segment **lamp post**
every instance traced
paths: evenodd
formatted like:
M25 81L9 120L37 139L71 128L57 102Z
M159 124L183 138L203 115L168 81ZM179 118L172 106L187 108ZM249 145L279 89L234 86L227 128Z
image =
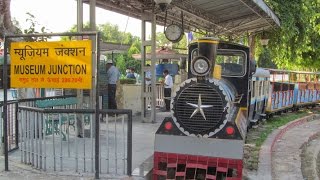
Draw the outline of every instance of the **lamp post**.
M158 4L162 12L163 11L164 12L169 4L170 4L172 0L154 0L155 3Z
M269 39L266 34L267 33L263 32L261 37L260 42L263 47L266 47L268 45Z

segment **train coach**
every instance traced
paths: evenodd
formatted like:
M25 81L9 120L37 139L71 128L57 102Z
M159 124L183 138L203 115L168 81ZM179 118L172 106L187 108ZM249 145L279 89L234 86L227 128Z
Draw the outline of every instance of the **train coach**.
M251 98L250 109L249 113L250 125L256 125L259 121L263 119L267 119L275 115L280 115L281 113L285 113L289 111L296 111L301 108L308 107L315 107L320 101L320 82L318 81L320 74L317 72L290 71L286 70L270 69L257 68L257 69L251 80Z
M188 50L188 79L180 84L174 93L171 102L171 117L166 117L158 129L155 136L153 179L205 179L242 180L243 148L248 128L261 120L269 117L276 113L280 113L306 106L314 106L320 101L320 86L318 80L320 74L314 73L257 68L249 58L249 47L206 37L190 44Z
M314 107L319 103L320 99L320 84L318 80L319 76L319 72L311 72L293 71L273 69L267 69L270 73L270 82L268 98L268 102L265 109L266 118L270 118L275 114L285 113L289 111L295 111L300 108L307 107Z

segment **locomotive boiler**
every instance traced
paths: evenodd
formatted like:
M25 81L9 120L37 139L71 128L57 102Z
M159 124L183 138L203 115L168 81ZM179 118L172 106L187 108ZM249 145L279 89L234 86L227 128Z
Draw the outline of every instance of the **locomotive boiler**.
M165 118L156 133L155 138L154 166L153 175L153 179L242 179L242 169L243 147L248 125L249 125L248 112L250 99L249 80L255 70L255 66L249 61L249 48L244 46L231 43L224 42L214 38L203 38L189 45L188 53L188 68L189 72L188 79L180 84L174 93L171 103L171 117Z

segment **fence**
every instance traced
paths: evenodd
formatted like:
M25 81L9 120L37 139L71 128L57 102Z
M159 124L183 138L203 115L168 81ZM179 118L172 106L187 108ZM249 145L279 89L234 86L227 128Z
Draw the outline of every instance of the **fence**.
M54 171L75 172L94 173L94 156L95 148L99 148L99 155L100 173L120 175L131 175L132 167L132 119L131 110L103 110L99 111L100 122L100 130L99 128L100 139L99 144L94 144L95 128L93 119L95 111L92 109L45 109L30 107L19 107L20 140L20 144L21 162L46 171ZM84 125L82 129L83 137L76 135L80 130L77 125L76 121L80 121ZM114 113L116 117L110 117L107 113Z
M156 86L157 88L157 92L156 90L157 94L156 101L156 106L159 107L163 107L164 105L164 86L160 84L157 84Z
M51 101L62 100L73 96L56 96L58 97L35 98L16 101L8 101L7 111L8 111L7 121L8 143L9 151L19 148L20 157L22 163L29 164L34 167L49 172L56 172L61 171L65 173L76 172L81 173L93 173L95 169L95 148L99 148L99 170L100 174L126 175L131 175L132 165L132 110L99 110L100 123L99 136L99 144L95 144L95 109L76 109L76 105L68 105L58 106L48 109L41 108L37 107L40 100ZM0 132L3 136L1 121L0 125L1 127ZM111 112L115 116L108 116ZM3 142L1 137L1 144Z
M18 100L12 100L7 102L7 115L8 113L7 120L7 126L8 150L9 152L19 148L18 145L19 140L18 133L18 127L19 129L17 116L18 110L18 106L24 105L27 106L31 107L35 107L35 103L37 100L52 99L60 99L70 97L72 96L54 96L54 97L47 98L49 97L41 98L30 98L17 101ZM1 134L0 143L0 147L2 147L4 142L3 139L4 135L3 130L3 112L4 114L3 107L3 102L0 102L0 136Z

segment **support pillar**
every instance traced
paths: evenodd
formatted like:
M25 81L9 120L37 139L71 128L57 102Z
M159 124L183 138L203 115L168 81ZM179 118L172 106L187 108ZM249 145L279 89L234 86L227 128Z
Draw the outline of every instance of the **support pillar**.
M83 30L83 0L77 0L77 30L78 32L82 32ZM78 89L77 92L77 97L79 100L77 104L77 108L79 109L83 108L83 104L84 100L83 95L83 91L82 89ZM81 115L77 115L76 125L78 126L77 130L82 132L83 125L79 126L81 127L80 129L78 125L81 123ZM84 38L80 37L77 37L78 40L82 40ZM78 136L78 131L77 134Z
M152 13L149 14L144 14L141 19L142 26L141 27L141 33L142 31L141 39L142 43L141 54L141 77L143 77L142 81L141 96L141 106L142 122L156 123L156 96L157 98L156 79L155 65L156 61L156 15ZM146 48L151 45L151 66L146 66ZM147 71L151 71L151 92L150 90L149 92L150 88L146 87L145 80L144 78ZM151 40L146 40L146 25L147 21L151 23ZM151 99L151 110L148 110L147 107ZM150 113L146 111L151 111Z
M255 34L250 34L248 38L249 38L249 42L250 54L250 60L254 60L255 58Z
M98 37L92 37L91 35L90 39L92 42L92 50L94 50L92 53L92 87L90 91L89 106L89 108L95 109L95 116L92 116L92 127L94 127L93 134L95 138L95 149L94 147L95 153L95 179L99 179L100 170L99 163L99 153L100 155L99 148L99 141L99 136L100 122L98 117L99 105L99 98L97 89L98 87L98 68L100 60L96 58L100 58L100 52L96 52L99 50L100 38L99 34ZM90 26L90 30L92 31L96 31L96 0L90 0L89 6L90 12L89 11Z

